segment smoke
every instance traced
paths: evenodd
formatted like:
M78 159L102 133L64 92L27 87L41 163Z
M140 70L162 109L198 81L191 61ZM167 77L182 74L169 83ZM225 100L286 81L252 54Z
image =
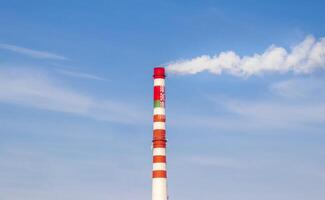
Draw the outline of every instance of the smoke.
M272 45L261 54L255 54L251 56L244 56L242 57L232 51L221 52L220 54L215 56L203 55L192 59L173 62L167 65L167 69L170 73L181 74L195 74L200 72L207 71L217 75L224 73L226 73L237 76L249 77L249 76L267 73L281 73L292 72L298 74L306 74L311 73L317 69L325 69L325 38L321 38L317 41L314 36L308 35L303 41L292 47L289 51L282 47Z

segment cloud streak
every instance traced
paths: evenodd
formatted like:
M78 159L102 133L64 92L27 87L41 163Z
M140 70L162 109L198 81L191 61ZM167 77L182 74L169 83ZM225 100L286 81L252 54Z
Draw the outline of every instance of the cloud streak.
M277 82L270 85L269 90L274 94L278 96L283 97L289 100L297 100L297 99L310 101L314 98L314 102L317 95L317 99L325 99L325 93L324 89L325 81L321 79L309 78L307 79L293 79Z
M77 78L93 80L103 81L107 81L107 79L91 74L81 72L65 70L61 69L59 69L55 71L59 72L58 73L68 76Z
M248 100L240 99L232 97L208 96L208 103L211 110L209 115L203 114L195 114L187 113L179 114L180 112L174 111L175 118L168 123L173 126L184 127L198 128L200 131L205 128L233 132L260 133L319 133L323 133L325 118L325 102L324 104L325 94L324 89L325 81L317 78L304 79L292 79L276 82L269 85L269 90L267 95L260 99ZM190 121L196 123L187 123Z
M47 74L34 71L17 69L5 70L0 70L0 102L15 104L41 109L75 114L101 120L126 123L138 122L141 117L141 113L123 103L109 100L100 100L73 90L68 88L49 77Z
M40 51L27 48L22 47L9 44L0 44L0 49L2 49L25 55L36 58L43 59L61 60L67 60L67 58L63 56L52 53L45 51Z
M251 56L244 56L242 57L233 51L226 51L214 56L204 55L190 59L172 62L166 66L170 73L181 74L196 74L205 71L218 75L225 73L236 76L245 77L267 73L283 73L292 72L298 74L308 74L318 69L325 69L325 38L321 38L317 41L314 36L309 35L301 42L293 46L290 50L286 50L285 48L272 45L260 54L255 54Z

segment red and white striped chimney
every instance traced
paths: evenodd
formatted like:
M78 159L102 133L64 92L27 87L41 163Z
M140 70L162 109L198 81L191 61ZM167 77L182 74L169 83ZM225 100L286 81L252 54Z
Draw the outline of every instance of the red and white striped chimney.
M158 68L154 68L154 76L153 74L154 82L154 101L153 124L153 160L152 183L152 200L168 200L167 187L167 179L166 156L166 136L165 123L166 119L165 114L165 69L161 67L156 67Z

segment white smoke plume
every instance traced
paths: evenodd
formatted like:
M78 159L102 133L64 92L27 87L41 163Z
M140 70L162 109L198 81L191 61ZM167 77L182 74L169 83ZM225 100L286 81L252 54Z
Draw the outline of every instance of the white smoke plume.
M237 76L247 77L253 75L263 74L268 72L271 73L282 73L291 72L299 74L306 74L311 73L317 69L325 69L325 38L321 38L317 41L314 36L308 35L303 41L292 47L289 51L282 47L272 45L261 54L255 54L251 56L244 56L242 57L232 51L221 52L220 54L214 56L204 55L195 58L173 62L167 65L167 69L170 73L181 74L195 74L200 72L207 71L217 75L224 73L226 73Z

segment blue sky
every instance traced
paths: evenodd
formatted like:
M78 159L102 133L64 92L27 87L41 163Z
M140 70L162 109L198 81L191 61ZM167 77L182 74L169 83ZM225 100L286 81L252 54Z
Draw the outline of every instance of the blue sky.
M263 54L273 44L290 52L293 47L310 37L321 44L325 35L324 18L325 3L318 1L147 1L0 1L0 199L11 200L123 199L127 200L150 199L151 193L152 78L152 70L154 66L187 61L204 55L213 56L231 50L241 57ZM219 74L205 68L194 74L169 73L167 78L168 158L169 188L170 199L271 200L322 200L325 195L325 100L324 45L323 50L317 58L322 61L300 74L293 70L286 71L282 65L271 65L277 70L261 70L266 66L255 65L257 73L242 76L227 72Z

